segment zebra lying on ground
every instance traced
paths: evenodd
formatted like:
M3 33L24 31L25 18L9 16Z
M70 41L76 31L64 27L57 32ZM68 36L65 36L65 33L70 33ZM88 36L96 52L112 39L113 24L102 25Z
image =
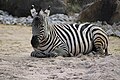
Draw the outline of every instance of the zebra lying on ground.
M91 52L94 52L92 53L97 54L108 55L108 38L104 30L103 30L99 27L97 25L88 23L76 24L55 24L51 25L47 24L46 19L47 15L41 10L36 16L35 14L32 24L32 36L33 34L31 41L32 46L34 49L34 50L31 54L32 57L37 57L41 58L50 57L62 56L66 57L73 56L78 56L80 54L87 54ZM48 12L47 14L49 14Z

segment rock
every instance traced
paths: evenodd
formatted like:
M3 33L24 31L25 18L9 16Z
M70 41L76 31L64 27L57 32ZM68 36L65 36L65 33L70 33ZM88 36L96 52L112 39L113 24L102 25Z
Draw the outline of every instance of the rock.
M0 15L7 15L9 14L5 11L0 10Z
M101 11L102 3L101 1L96 1L98 2L93 3L88 7L81 11L78 18L78 21L83 22L89 22L92 21L90 22L97 21L99 19L100 11Z
M66 16L68 15L60 14L54 14L56 15L51 15L48 20L49 22L49 24L54 23L73 23L73 18Z
M92 4L89 5L89 7L87 7L81 11L79 17L78 16L78 21L85 22L94 22L99 20L102 21L107 21L105 22L110 23L110 20L114 14L114 13L116 10L118 6L116 3L117 3L117 0L97 0L97 1L92 3ZM119 19L120 19L120 18L116 18Z
M81 0L81 4L84 8L87 4L89 4L93 2L97 0Z
M120 37L120 31L117 30L114 32L116 36Z
M110 35L114 35L114 32L110 29L106 31L107 35L112 36Z
M18 22L17 23L17 18L13 18L12 25L16 25Z
M117 1L117 6L116 10L112 16L110 20L110 23L114 24L112 23L118 23L120 20L120 1Z
M31 17L32 16L28 16L26 19L26 24L31 24L33 20Z
M101 21L106 21L108 24L112 16L116 10L117 6L116 1L118 0L101 0L102 2L102 4L100 16L101 20L100 18Z
M19 18L11 16L13 15L8 15L8 13L6 12L4 12L0 10L0 23L10 25L10 24L15 25L31 25L33 19L29 16L27 17L21 17Z
M98 21L93 23L94 24L95 24L99 26L103 29L104 29L108 36L115 36L120 37L120 25L119 25L115 23L113 25L109 25L109 24L105 22Z

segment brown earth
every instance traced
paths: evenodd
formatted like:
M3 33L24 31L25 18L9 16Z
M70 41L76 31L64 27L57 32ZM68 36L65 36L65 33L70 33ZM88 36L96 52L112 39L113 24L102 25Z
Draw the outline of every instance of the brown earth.
M109 37L110 41L109 48L109 53L113 54L112 55L104 57L103 57L83 56L79 58L73 57L67 57L45 58L38 58L30 57L30 54L33 50L30 44L31 34L31 27L19 26L5 25L1 25L0 23L0 80L120 80L120 38L114 37Z

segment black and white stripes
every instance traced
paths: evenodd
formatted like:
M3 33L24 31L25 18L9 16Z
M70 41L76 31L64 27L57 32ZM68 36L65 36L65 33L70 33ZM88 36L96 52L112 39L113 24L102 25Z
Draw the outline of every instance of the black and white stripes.
M108 39L106 34L101 28L96 25L88 23L84 23L82 24L64 24L54 25L52 26L56 32L58 36L59 35L61 39L61 40L65 42L66 43L68 47L68 51L69 53L73 53L74 56L77 56L79 53L86 54L92 51L94 46L95 49L97 45L103 47L101 48L106 49L108 45Z
M31 54L31 56L36 57L46 57L63 56L78 56L80 54L87 54L91 52L95 53L96 54L100 54L107 55L108 53L108 38L104 30L101 29L101 28L94 24L87 23L77 24L78 23L72 24L54 24L52 25L46 24L45 19L42 15L41 17L42 14L41 14L34 16L34 17L32 25L33 36L31 42L32 45L35 51L34 50ZM37 25L33 25L39 22L40 23L42 24Z

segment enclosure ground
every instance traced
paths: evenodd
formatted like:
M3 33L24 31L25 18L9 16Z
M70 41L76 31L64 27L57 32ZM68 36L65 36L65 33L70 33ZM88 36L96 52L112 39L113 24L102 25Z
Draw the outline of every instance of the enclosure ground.
M57 80L119 80L120 78L120 38L114 37L109 37L110 42L109 43L109 53L113 54L112 55L104 57L103 57L83 56L79 58L73 57L67 57L45 58L36 58L30 57L30 54L33 50L30 44L30 40L32 36L31 33L31 27L19 26L8 25L4 25L0 24L0 80L54 80L52 79Z

